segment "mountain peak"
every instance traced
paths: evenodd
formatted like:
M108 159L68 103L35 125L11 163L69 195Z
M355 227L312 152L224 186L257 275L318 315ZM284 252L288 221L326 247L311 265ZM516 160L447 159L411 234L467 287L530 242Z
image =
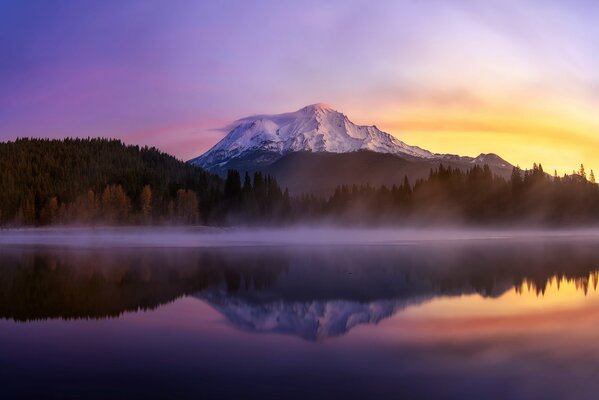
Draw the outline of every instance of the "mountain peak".
M315 103L306 106L301 109L300 111L309 112L322 112L331 111L336 112L331 105L324 103Z
M497 166L506 167L510 165L510 164L495 153L482 153L474 158L473 158L471 162L477 164L486 164L490 166Z
M243 118L231 125L229 133L209 151L189 162L212 171L223 170L229 161L260 153L270 161L274 161L277 157L294 152L314 152L347 153L362 150L369 150L374 152L394 154L425 159L434 158L432 153L415 146L410 146L391 135L381 131L374 126L363 126L354 124L343 114L324 103L314 103L294 112L274 115L259 115Z

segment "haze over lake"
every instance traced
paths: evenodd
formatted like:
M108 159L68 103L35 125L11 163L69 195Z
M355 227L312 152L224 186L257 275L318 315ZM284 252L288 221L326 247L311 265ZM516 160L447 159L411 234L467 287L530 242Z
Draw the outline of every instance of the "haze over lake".
M46 398L105 398L117 394L131 398L225 397L266 398L386 398L519 398L574 399L591 397L599 388L591 372L599 368L599 297L596 290L599 277L599 239L593 231L533 233L462 231L410 231L411 241L405 231L353 231L345 244L343 235L331 236L333 230L273 231L153 231L68 229L51 231L27 230L0 234L0 396L9 397L42 395ZM154 245L162 236L163 246Z

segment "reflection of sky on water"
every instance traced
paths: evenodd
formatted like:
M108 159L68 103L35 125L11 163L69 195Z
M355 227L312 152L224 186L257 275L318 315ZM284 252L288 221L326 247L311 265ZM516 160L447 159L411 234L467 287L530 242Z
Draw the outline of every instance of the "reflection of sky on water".
M463 293L443 296L436 298L432 295L425 297L416 297L409 299L388 299L363 303L355 301L341 300L298 302L275 301L264 303L245 302L243 298L222 290L205 290L196 297L208 303L227 318L234 326L245 331L267 333L293 334L309 340L315 340L344 335L359 325L368 324L377 324L399 313L404 313L410 316L415 314L417 318L445 320L463 318L465 324L493 324L502 318L513 317L518 324L524 317L531 323L540 319L544 321L555 316L560 324L564 315L587 303L596 301L597 280L599 273L593 272L587 277L571 279L554 277L550 280L542 293L530 282L526 281L520 286L511 288L496 298L483 297L479 294L469 294Z
M290 249L184 250L130 251L4 248L0 252L0 344L0 395L7 399L24 390L30 395L42 393L59 398L103 398L119 393L131 398L172 397L326 398L331 396L351 398L379 397L460 399L465 398L589 398L598 388L595 372L599 366L599 313L596 285L599 254L594 243L478 244L458 246L427 245L407 248Z

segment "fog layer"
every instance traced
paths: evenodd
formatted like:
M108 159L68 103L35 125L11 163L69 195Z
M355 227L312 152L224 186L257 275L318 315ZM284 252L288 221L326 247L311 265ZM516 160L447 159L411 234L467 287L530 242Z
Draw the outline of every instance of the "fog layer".
M337 245L406 245L434 241L441 242L487 240L517 241L524 240L599 240L599 229L522 230L496 229L421 228L407 229L362 229L306 228L270 229L260 229L178 228L59 228L37 229L9 229L0 231L0 245L43 245L77 247L204 247L302 245L318 246Z

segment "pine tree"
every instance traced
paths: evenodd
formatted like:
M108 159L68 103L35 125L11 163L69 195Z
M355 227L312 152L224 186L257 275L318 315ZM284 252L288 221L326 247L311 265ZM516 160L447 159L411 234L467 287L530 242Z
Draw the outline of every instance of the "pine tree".
M522 176L522 172L519 166L515 166L512 170L511 177L511 184L513 192L517 192L521 189L523 182Z
M258 214L261 215L266 212L267 191L262 173L255 171L253 181L253 190L254 196L258 210Z
M236 170L228 170L228 171L224 186L224 195L225 201L232 205L237 205L241 198L241 181L239 172Z
M404 175L404 177L402 185L402 189L403 191L408 193L411 192L411 185L407 176L408 175Z
M248 196L251 192L252 190L251 179L248 173L249 172L246 172L244 178L244 184L243 182L242 192L244 196Z
M595 176L593 170L591 170L590 173L589 177L589 181L594 184L596 183L596 181Z
M586 180L587 178L587 177L584 166L585 165L581 164L578 174L581 177Z

